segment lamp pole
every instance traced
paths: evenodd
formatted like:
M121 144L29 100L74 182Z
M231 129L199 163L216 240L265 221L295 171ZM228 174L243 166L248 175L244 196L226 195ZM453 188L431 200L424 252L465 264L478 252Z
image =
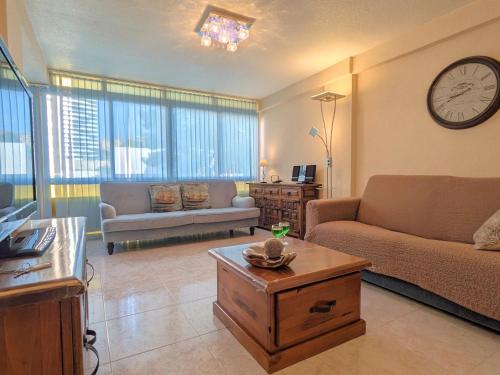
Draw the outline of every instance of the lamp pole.
M320 131L316 127L311 128L309 134L313 137L318 136L325 147L326 155L325 168L326 166L326 198L331 199L333 196L333 167L332 156L333 134L333 127L336 114L337 100L338 99L345 97L345 95L333 92L326 92L313 96L311 99L320 101L320 106L323 128L323 136L319 135ZM331 128L327 129L323 107L323 102L332 102L332 117L330 127Z

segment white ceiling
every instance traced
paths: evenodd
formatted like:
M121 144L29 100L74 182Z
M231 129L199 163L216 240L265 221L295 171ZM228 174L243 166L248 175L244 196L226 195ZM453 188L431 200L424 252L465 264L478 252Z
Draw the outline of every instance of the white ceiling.
M49 67L200 90L256 98L262 98L331 65L340 60L360 53L403 32L472 1L470 0L255 0L251 1L219 0L209 3L257 19L249 37L235 54L223 50L203 48L199 44L199 36L193 31L208 2L196 0L27 0L28 14Z

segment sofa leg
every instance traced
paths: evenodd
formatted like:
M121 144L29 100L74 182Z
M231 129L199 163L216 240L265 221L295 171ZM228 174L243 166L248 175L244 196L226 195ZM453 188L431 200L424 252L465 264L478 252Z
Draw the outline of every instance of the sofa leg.
M232 239L234 236L234 230L229 230L229 234Z
M114 250L114 243L112 242L108 242L107 245L108 254L111 255L113 254Z
M251 226L253 227L250 227L250 234L252 237L255 233L255 227Z

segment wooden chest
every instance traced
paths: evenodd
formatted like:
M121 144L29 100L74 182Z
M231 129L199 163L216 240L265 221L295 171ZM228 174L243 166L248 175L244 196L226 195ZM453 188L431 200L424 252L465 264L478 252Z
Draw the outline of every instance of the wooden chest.
M261 210L261 214L259 220L259 227L266 229L271 229L272 224L277 224L281 221L288 221L291 225L289 235L303 239L305 234L305 210L307 202L310 200L319 198L319 189L321 185L315 184L283 184L261 183L249 183L249 195L255 199L256 204Z
M243 245L210 250L210 254L216 258L218 278L217 300L214 304L214 313L228 328L240 342L269 373L276 371L339 344L361 335L365 333L365 323L360 317L360 270L369 265L367 261L302 241L291 239L292 245L298 254L296 261L286 268L278 270L259 269L247 265L241 256L241 251L247 246Z

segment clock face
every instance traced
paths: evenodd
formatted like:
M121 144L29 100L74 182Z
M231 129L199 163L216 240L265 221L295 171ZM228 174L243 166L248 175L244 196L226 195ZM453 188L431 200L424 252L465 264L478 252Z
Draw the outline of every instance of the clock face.
M493 115L498 110L500 102L500 65L496 60L483 57L472 57L455 62L438 75L430 88L428 96L428 106L431 115L439 124L449 128L462 129L477 125Z

